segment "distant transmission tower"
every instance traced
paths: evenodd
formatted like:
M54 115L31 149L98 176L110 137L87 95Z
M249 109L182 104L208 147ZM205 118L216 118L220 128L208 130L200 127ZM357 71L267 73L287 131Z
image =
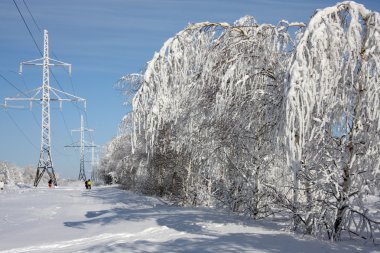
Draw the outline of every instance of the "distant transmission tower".
M79 145L73 144L64 146L67 147L69 147L80 148L80 167L78 179L79 180L85 181L86 180L85 167L84 149L87 148L91 147L92 148L97 146L93 145L87 145L84 139L84 132L87 131L95 131L92 129L88 129L84 127L84 124L83 115L81 115L81 124L80 129L74 130L71 131L79 131L80 133L80 141Z
M84 106L86 106L85 99L78 97L56 89L50 86L49 66L61 66L69 68L69 74L71 74L71 64L66 63L53 59L49 58L48 31L44 29L44 51L42 58L20 63L20 74L22 74L22 69L23 65L43 66L43 81L42 86L31 91L31 97L23 97L5 98L5 107L7 107L7 101L29 101L31 107L33 101L40 101L42 109L41 143L40 157L39 160L36 175L34 182L34 186L37 187L45 171L47 172L54 185L58 185L54 171L51 150L51 139L50 116L50 101L58 101L60 104L60 108L62 108L62 101L79 102L84 102ZM56 97L51 99L51 92ZM65 96L67 98L60 98L60 94ZM42 97L38 97L36 96L42 95Z
M92 148L91 167L91 179L93 182L97 182L99 179L99 163L100 165L99 158L99 150L100 146L99 145L95 145L93 141L92 143L93 147ZM96 147L96 151L95 149Z

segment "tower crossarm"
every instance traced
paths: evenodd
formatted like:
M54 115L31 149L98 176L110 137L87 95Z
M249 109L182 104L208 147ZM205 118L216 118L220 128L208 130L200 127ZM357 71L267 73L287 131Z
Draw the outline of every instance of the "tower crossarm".
M48 57L46 58L41 58L33 60L22 62L20 64L19 70L19 74L22 74L23 72L23 67L24 65L43 66L45 64L48 66L58 66L67 67L69 71L69 75L71 76L71 71L72 65L68 63L63 62L58 60ZM46 61L44 64L44 60L48 60L48 63L46 64Z
M71 132L75 132L88 131L93 132L94 130L93 129L83 128L83 130L79 129L75 129L71 130Z
M33 102L40 101L42 101L42 98L37 97L41 92L42 91L42 87L39 87L37 88L27 92L23 93L24 97L21 97L21 94L18 94L14 97L8 97L4 98L4 107L7 108L27 108L25 107L10 105L9 106L8 102L13 101L17 102L24 101L28 101L29 103L29 107L31 110L33 103ZM29 93L30 95L31 93L30 97L27 97Z
M28 65L43 66L43 62L44 58L43 57L38 59L32 60L31 60L23 62L20 63L19 72L20 76L22 74L23 70L23 65ZM39 62L40 61L42 62Z
M63 147L67 147L78 148L82 147L82 146L80 145L66 145ZM97 146L89 145L84 145L83 147L85 147L86 148L99 147Z
M49 87L52 96L49 98L49 102L59 102L60 104L60 108L62 108L62 102L82 102L84 107L84 110L86 110L86 99L61 91L52 87ZM35 93L33 94L29 97L8 97L4 98L4 107L9 108L26 108L24 107L18 107L7 104L12 101L17 102L25 101L29 102L29 107L31 110L34 101L35 102L39 102L44 100L43 96L42 98L37 96L41 94L42 88L43 87L39 87L39 88L33 90L27 93L25 93L25 95L29 94L34 91ZM62 97L63 94L66 97Z
M50 88L51 93L55 95L57 100L55 101L61 101L61 102L65 101L74 102L83 102L84 109L86 110L86 99L73 95L63 91L61 91L55 88L51 87ZM64 98L60 97L63 95L66 97ZM51 97L50 99L52 100Z

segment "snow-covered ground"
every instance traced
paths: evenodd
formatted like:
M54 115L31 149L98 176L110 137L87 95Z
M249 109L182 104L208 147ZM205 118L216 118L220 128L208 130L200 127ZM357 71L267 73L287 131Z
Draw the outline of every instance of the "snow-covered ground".
M85 190L81 184L74 184L51 189L42 187L36 188L20 188L0 193L0 253L39 252L175 252L289 252L295 253L302 252L312 253L329 252L380 252L380 246L356 241L342 242L337 244L295 235L285 231L285 226L279 221L254 221L205 208L182 208L168 205L156 198L143 196L121 190L116 187L95 187L91 190Z

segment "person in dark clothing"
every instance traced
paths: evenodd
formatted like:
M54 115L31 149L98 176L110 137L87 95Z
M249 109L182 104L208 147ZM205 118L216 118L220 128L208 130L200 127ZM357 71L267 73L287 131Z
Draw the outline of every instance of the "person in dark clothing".
M87 181L86 179L85 184L86 189L88 189L88 179Z
M50 189L52 186L52 180L51 178L48 182L48 185Z

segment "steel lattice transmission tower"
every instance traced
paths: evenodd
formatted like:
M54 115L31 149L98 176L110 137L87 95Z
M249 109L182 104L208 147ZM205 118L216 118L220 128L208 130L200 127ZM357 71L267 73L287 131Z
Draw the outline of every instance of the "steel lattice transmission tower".
M64 146L67 147L71 147L80 148L80 166L78 180L80 180L84 181L88 178L86 178L85 169L85 153L84 149L92 147L90 148L97 147L94 145L88 145L85 141L84 133L87 131L91 131L90 132L94 131L93 129L89 129L84 127L84 124L83 115L81 115L81 124L80 129L74 130L71 131L79 131L80 133L80 141L79 145L73 144Z
M91 181L95 181L94 182L98 180L98 175L97 171L99 166L99 158L98 149L96 152L96 159L95 156L95 151L94 147L99 148L99 146L95 145L93 141L92 144L92 150L91 155L92 153L91 160Z
M86 106L84 99L56 89L50 86L50 66L61 66L69 68L69 74L71 74L71 64L66 63L53 59L49 58L49 50L48 31L44 29L44 44L43 57L38 59L37 59L20 63L20 73L22 75L23 65L27 65L42 66L43 70L43 82L41 87L31 91L31 97L23 97L5 98L5 107L7 107L7 101L29 101L31 107L33 101L40 101L42 109L41 141L40 157L38 163L36 175L34 182L34 186L37 187L45 171L47 172L54 185L57 185L57 182L53 165L51 149L51 136L50 113L50 101L58 101L60 104L60 108L62 108L62 101L80 102L84 102L84 106ZM51 99L51 92L55 97ZM65 98L59 96L64 94ZM41 95L41 98L36 96Z

